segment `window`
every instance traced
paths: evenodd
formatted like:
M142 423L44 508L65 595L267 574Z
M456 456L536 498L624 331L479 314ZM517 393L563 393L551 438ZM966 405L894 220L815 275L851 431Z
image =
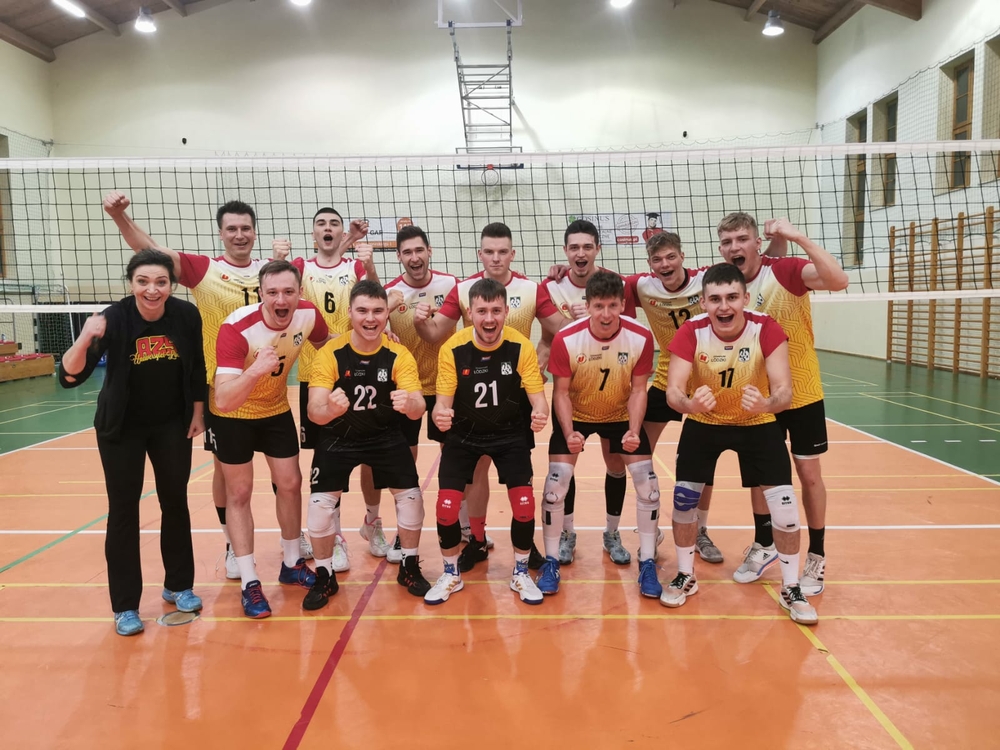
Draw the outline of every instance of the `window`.
M854 185L852 206L854 227L855 265L860 265L863 257L865 226L865 204L867 185L867 158L865 154L858 154L854 159ZM867 111L857 116L855 123L857 130L857 143L864 143L868 141L867 134L868 122Z
M895 206L896 186L896 154L888 154L884 156L883 169L883 206ZM885 126L885 142L897 142L898 97L886 103L885 112L886 121Z
M972 130L972 101L973 61L970 60L956 67L953 73L953 117L952 140L971 140ZM971 152L956 152L952 155L949 173L951 189L957 189L968 187L970 183Z

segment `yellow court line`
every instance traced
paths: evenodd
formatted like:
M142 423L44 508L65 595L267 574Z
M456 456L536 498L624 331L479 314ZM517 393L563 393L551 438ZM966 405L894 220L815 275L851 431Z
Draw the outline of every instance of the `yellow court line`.
M54 413L73 408L85 405L92 405L96 402L90 401L72 404L61 408L45 411L30 415L15 418L10 420L0 421L0 425L8 424L14 422L37 417L48 414Z
M1000 430L994 428L980 423L975 423L923 409L876 396L865 394L866 398L877 400L904 408L915 410L930 415L952 420L957 423L962 425L978 427L995 432L1000 432Z
M654 458L660 465L664 470L673 482L676 482L676 476L666 463L657 455L654 452Z
M966 408L1000 416L1000 412L990 410L944 399L911 392L908 394L904 394L904 395L938 401ZM902 395L897 395L896 398L904 396Z
M823 654L828 662L849 688L900 747L906 750L913 750L911 744L847 670L825 646L810 628L800 624L796 624L798 628L818 651ZM772 599L779 604L779 596L772 586L765 586L766 590Z

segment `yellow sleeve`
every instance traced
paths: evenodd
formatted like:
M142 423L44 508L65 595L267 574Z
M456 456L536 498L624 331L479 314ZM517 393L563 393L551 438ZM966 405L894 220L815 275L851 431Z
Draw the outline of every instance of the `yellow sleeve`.
M456 373L454 356L451 344L451 339L440 350L438 360L438 371L436 385L436 393L439 395L450 396L454 396L457 390L457 373Z
M336 339L329 342L320 349L313 362L309 383L309 387L321 387L332 391L337 378L336 367L336 362L334 354Z
M392 348L396 355L393 371L392 378L396 385L397 389L409 392L422 392L422 386L415 358L408 350L401 346L393 346Z
M518 340L520 344L520 355L517 369L521 377L522 386L527 394L534 394L543 392L544 386L539 369L536 351L529 341L521 336Z

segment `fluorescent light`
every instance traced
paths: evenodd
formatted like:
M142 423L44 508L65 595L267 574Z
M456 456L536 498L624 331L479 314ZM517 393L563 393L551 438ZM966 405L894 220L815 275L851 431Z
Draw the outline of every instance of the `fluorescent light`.
M784 26L777 11L772 10L768 12L768 17L762 32L766 36L778 36L784 33Z
M53 3L65 11L78 18L86 18L86 14L84 10L70 0L53 0Z
M141 7L137 18L135 22L135 26L136 30L142 33L154 33L156 30L155 22L147 8Z
M303 7L307 6L311 4L312 0L290 0L293 4L298 6Z
M618 9L624 8L631 4L632 0L610 0L611 7Z

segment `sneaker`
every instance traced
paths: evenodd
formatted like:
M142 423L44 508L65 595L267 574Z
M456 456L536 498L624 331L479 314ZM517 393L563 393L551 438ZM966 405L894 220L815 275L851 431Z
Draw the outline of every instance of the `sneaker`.
M696 551L703 561L714 564L724 562L724 556L708 535L706 528L702 527L699 530L696 540Z
M560 563L555 557L546 557L540 569L540 573L536 581L537 587L543 595L552 595L558 593L561 576L560 575Z
M693 574L684 574L679 572L667 587L663 589L660 599L661 604L668 607L674 608L682 606L685 602L688 596L694 595L698 590L698 584Z
M339 585L335 577L323 566L319 566L315 573L315 581L305 596L302 605L303 609L312 611L320 609L328 604L329 598L336 594L339 589Z
M431 585L423 575L420 569L419 558L415 556L410 556L403 561L400 565L397 577L397 583L405 587L410 594L419 597L423 597L431 590Z
M397 534L391 547L386 554L386 558L389 563L396 564L401 564L403 557L401 546L401 542L398 534Z
M560 565L568 565L573 562L577 538L577 533L573 531L564 530L561 532L558 553Z
M334 535L333 560L333 570L335 573L348 571L350 567L349 553L346 541L340 533Z
M622 565L628 565L631 561L631 555L622 544L619 530L609 531L605 530L603 533L603 549L608 552L611 559L615 564Z
M311 588L315 582L315 573L308 567L303 559L299 558L294 566L290 567L282 563L278 579L280 584L297 585L306 588Z
M791 586L782 586L779 599L779 603L788 613L790 617L794 622L806 625L816 624L818 620L818 615L815 608L809 603L798 584Z
M260 581L251 581L242 592L241 598L245 616L256 619L262 619L271 616L271 609L262 589Z
M467 526L463 526L461 529L463 543L468 543L471 536L471 527ZM494 540L489 535L484 532L485 536L486 548L491 551L494 547Z
M300 532L299 543L300 557L306 560L310 560L314 557L312 545L305 535L305 532Z
M494 541L489 535L484 532L485 536L486 548L491 551L494 547Z
M528 567L532 570L540 570L545 563L547 559L538 549L533 541L529 553Z
M540 604L544 598L542 593L531 578L529 572L526 560L516 562L512 575L510 583L510 589L518 593L522 602L533 605Z
M755 542L745 550L743 563L737 568L733 575L735 581L741 583L751 583L758 580L766 569L778 561L778 556L774 545L764 547Z
M821 594L824 590L825 557L814 553L808 553L800 579L799 586L803 595L808 596L815 596Z
M165 588L162 590L162 597L165 601L176 604L177 610L181 612L185 612L189 613L201 610L203 606L202 600L189 589L177 592L173 592Z
M377 517L374 522L370 525L364 522L360 528L360 536L369 542L369 547L371 555L378 558L385 558L391 546L384 535L381 517Z
M114 617L116 633L123 636L131 636L143 632L144 626L137 610L129 610L127 611L115 613Z
M641 595L650 598L660 598L663 593L663 588L658 579L656 563L653 559L640 560L638 581Z
M462 590L464 584L457 569L450 564L445 563L443 572L434 585L424 596L425 603L429 605L436 605L444 603L452 594Z
M458 559L458 570L463 573L471 571L478 562L482 562L488 559L488 552L485 541L479 541L474 535L469 538L468 543L461 552Z

